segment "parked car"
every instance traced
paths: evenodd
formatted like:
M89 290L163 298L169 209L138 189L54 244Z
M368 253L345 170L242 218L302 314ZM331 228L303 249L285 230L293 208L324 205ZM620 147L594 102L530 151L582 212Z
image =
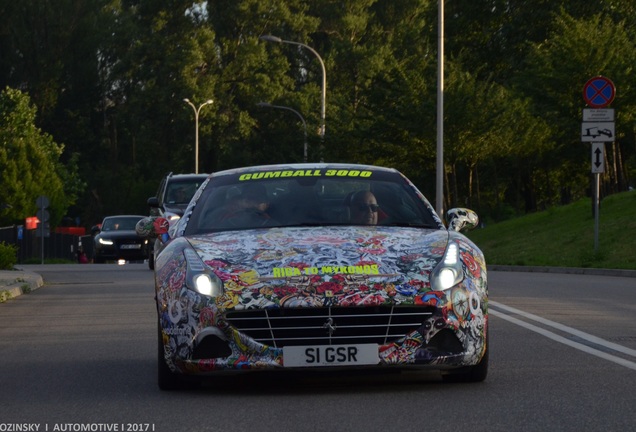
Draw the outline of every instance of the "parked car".
M488 309L486 263L481 250L459 231L477 226L479 217L469 209L454 209L447 211L447 228L422 193L399 171L371 165L315 164L257 166L217 172L196 193L184 215L170 231L165 217L148 217L137 224L137 233L166 242L155 260L155 284L158 325L158 382L161 389L179 388L190 377L251 370L306 370L310 368L438 369L446 381L483 381L488 371Z
M208 176L208 174L174 174L171 172L164 177L161 181L155 196L148 198L147 203L151 209L150 214L164 217L173 225L183 214L193 195L199 187ZM154 262L155 248L159 249L162 244L152 241L148 250L148 264L150 269L154 269Z
M148 249L149 239L138 235L135 230L136 224L145 217L141 215L119 215L105 217L100 225L96 225L92 230L93 236L93 261L96 263L103 263L108 260L116 260L123 259L129 261L142 261L146 259L148 255Z

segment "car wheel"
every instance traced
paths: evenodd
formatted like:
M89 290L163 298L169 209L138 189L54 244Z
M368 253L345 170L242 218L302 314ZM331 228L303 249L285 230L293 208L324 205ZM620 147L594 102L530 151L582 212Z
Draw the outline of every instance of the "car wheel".
M157 339L158 352L157 362L158 368L158 385L161 390L174 390L180 388L180 381L178 376L173 372L170 369L166 363L165 358L163 339L161 329L159 324L158 329L158 341Z
M486 351L479 363L471 367L461 368L443 375L442 375L443 382L456 383L481 382L486 379L488 370L488 364L489 348L487 343Z
M148 266L150 270L154 270L154 253L149 253L148 256Z
M96 263L101 264L105 262L104 258L97 256L95 256L94 259L94 263Z
M157 342L158 348L157 352L158 354L157 362L158 368L158 385L161 390L167 391L183 389L191 387L190 382L180 375L172 372L166 363L165 358L162 334L160 326L158 326L158 338Z

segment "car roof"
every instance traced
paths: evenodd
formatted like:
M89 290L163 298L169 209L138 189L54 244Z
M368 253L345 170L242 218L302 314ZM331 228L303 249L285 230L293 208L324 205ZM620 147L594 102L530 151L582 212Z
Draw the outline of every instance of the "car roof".
M194 174L196 173L182 174L173 174L171 173L167 175L168 180L169 179L204 179L206 178L210 175L205 173Z

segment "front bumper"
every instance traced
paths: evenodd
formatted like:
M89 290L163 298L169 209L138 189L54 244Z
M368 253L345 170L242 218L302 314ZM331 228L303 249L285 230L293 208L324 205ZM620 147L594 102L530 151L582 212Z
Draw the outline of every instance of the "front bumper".
M355 346L362 344L375 344L377 348L377 367L398 367L453 368L476 365L485 352L488 321L486 296L480 295L470 283L445 292L430 292L417 298L419 304L397 305L385 305L378 299L369 305L308 307L309 297L302 298L305 307L289 308L269 308L238 310L234 307L227 308L184 288L177 298L166 298L167 291L158 294L158 309L166 362L172 371L187 374L205 374L231 370L252 369L285 369L284 346L324 347Z

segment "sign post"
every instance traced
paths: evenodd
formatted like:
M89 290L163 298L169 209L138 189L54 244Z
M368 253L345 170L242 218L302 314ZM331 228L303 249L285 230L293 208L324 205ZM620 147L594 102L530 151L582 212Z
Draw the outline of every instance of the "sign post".
M49 227L48 221L50 216L48 211L46 210L49 205L49 201L48 197L41 195L36 200L36 206L38 207L37 216L40 222L39 227L37 231L41 238L41 264L44 264L44 238L50 236Z
M594 176L593 210L594 214L594 251L597 252L599 240L600 179L600 174L605 171L604 143L615 141L615 114L613 108L605 108L615 99L616 88L611 80L602 76L597 76L588 80L584 86L583 91L584 100L590 108L584 108L581 137L582 141L591 143L591 171Z

